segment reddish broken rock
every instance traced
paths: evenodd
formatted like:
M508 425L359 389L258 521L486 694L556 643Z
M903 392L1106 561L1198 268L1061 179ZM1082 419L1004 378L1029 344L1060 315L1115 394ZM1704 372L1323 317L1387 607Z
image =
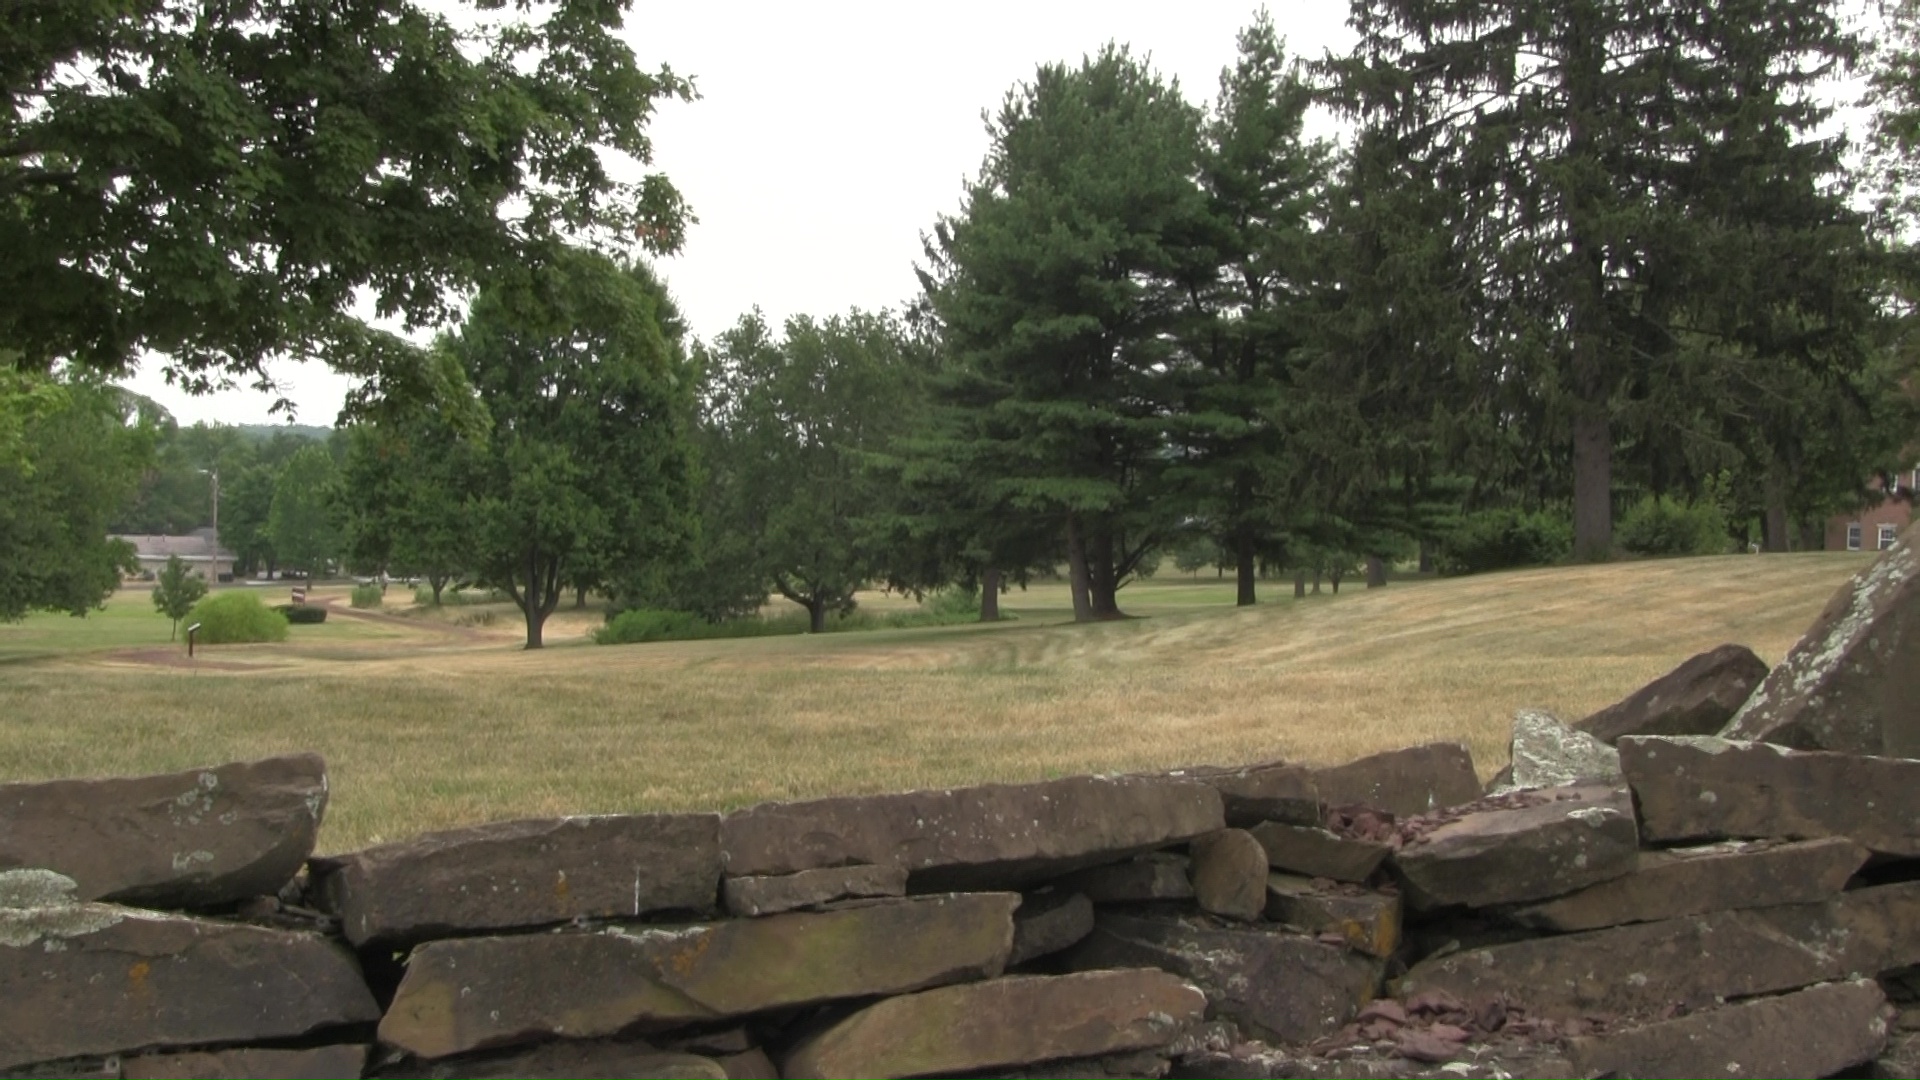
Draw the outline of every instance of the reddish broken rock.
M1648 842L1665 843L1731 838L1807 839L1832 836L1846 837L1877 854L1920 856L1920 761L1833 753L1794 751L1767 743L1738 742L1712 737L1630 737L1621 739L1622 764L1639 806L1642 834Z
M1622 735L1717 735L1767 676L1769 668L1749 647L1729 643L1695 656L1612 706L1597 711L1572 726L1613 746Z
M1904 529L1894 546L1840 589L1782 663L1772 671L1720 734L1729 739L1771 742L1796 748L1903 758L1920 757L1920 521Z
M1637 1077L1815 1077L1832 1075L1876 1057L1887 1042L1887 1027L1880 1014L1886 998L1873 980L1828 983L1780 996L1743 1001L1669 1020L1571 1040L1568 1052L1578 1075Z
M0 785L0 871L31 868L52 870L74 880L77 900L106 900L153 908L207 908L277 891L294 876L311 851L328 800L325 762L316 754L301 754L144 777L65 780Z
M727 816L720 827L726 872L734 876L774 875L853 864L894 865L908 869L915 890L1017 888L1092 866L1193 839L1225 826L1219 792L1201 783L1137 777L1077 777L1026 785L998 785L756 806Z
M802 1041L783 1060L782 1074L788 1077L937 1076L1161 1047L1202 1016L1207 1000L1197 988L1158 970L1114 970L1055 976L1016 976L890 998L870 1006Z
M498 823L427 834L409 840L312 861L317 890L355 945L377 940L406 942L458 933L562 923L583 918L637 917L659 911L705 912L714 906L720 875L717 814L584 816Z
M1578 785L1519 794L1526 797L1485 800L1486 809L1466 808L1430 831L1420 832L1392 856L1391 863L1410 907L1424 909L1455 905L1474 907L1517 903L1560 895L1632 872L1638 857L1638 838L1631 797L1626 789L1604 785Z

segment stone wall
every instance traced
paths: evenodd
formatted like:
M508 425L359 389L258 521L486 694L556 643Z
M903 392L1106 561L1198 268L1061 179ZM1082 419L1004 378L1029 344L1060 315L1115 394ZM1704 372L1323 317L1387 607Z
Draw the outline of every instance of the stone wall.
M0 1076L231 1077L678 1076L1915 1076L1920 953L1920 759L1920 694L1904 690L1920 665L1920 578L1913 531L1845 590L1778 669L1733 646L1697 657L1624 701L1570 726L1533 709L1515 715L1514 767L1484 793L1464 747L1430 744L1328 768L1282 763L763 805L727 814L604 816L487 824L327 858L310 857L329 793L322 761L301 755L160 776L0 785Z

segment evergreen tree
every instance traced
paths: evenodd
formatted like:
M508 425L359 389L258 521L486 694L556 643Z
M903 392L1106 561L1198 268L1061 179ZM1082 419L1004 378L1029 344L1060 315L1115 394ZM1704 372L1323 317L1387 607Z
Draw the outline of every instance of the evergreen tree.
M1059 532L1066 547L1076 619L1118 617L1117 591L1177 523L1163 489L1167 464L1168 370L1184 305L1172 282L1204 226L1206 201L1194 181L1200 162L1200 115L1171 86L1120 47L1110 46L1076 66L1046 65L1009 93L988 127L992 145L978 179L968 185L962 211L936 224L922 280L946 347L962 371L946 400L971 415L949 430L971 444L963 459L991 482L979 504L982 513L1028 516Z
M1327 248L1323 210L1332 152L1325 143L1304 138L1303 121L1313 95L1303 65L1288 60L1270 19L1263 13L1239 38L1240 59L1222 74L1219 102L1208 123L1200 176L1207 198L1206 229L1183 259L1179 282L1187 311L1179 334L1186 345L1175 366L1176 408L1168 420L1176 455L1167 477L1177 505L1227 553L1236 571L1238 605L1255 603L1258 561L1284 560L1286 514L1299 509L1303 428L1325 418L1307 402L1299 372L1318 343Z
M1737 125L1742 109L1773 102L1781 131L1802 136L1817 116L1805 91L1832 63L1853 58L1858 48L1825 5L1804 0L1743 0L1676 7L1653 0L1502 0L1438 7L1413 0L1354 0L1352 21L1361 38L1354 54L1334 65L1343 102L1368 128L1432 170L1437 188L1455 197L1448 224L1466 241L1475 290L1473 342L1491 361L1498 387L1519 399L1503 409L1523 414L1536 404L1552 445L1569 453L1576 557L1603 558L1610 549L1613 473L1621 403L1633 383L1674 362L1685 346L1679 338L1717 291L1700 273L1714 247L1714 222L1697 211L1702 147Z

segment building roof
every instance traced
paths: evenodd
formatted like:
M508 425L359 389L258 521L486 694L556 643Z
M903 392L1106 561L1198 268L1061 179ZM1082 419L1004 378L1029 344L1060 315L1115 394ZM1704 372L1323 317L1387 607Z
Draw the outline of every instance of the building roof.
M189 562L211 560L216 556L223 561L232 561L235 557L234 553L217 546L211 529L200 529L189 535L122 535L114 537L132 543L139 559L163 560L176 555Z

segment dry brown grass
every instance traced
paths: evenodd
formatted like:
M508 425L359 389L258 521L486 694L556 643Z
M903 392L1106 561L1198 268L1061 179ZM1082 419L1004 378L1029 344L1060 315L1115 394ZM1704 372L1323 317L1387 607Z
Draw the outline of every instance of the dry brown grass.
M1863 556L1816 554L1664 561L1522 572L1391 587L1233 611L1229 585L1157 580L1122 594L1146 618L1083 628L1059 623L1059 589L1014 596L1009 606L1027 617L1010 625L517 652L510 618L476 633L425 623L395 639L218 649L219 670L159 668L106 653L0 666L0 780L154 771L293 750L319 750L331 763L334 797L321 847L335 851L449 825L530 815L729 807L769 799L1275 758L1334 761L1429 739L1464 740L1486 774L1504 764L1507 721L1514 707L1537 704L1574 718L1618 698L1697 651L1736 640L1777 661ZM563 642L592 624L585 614L563 621Z

